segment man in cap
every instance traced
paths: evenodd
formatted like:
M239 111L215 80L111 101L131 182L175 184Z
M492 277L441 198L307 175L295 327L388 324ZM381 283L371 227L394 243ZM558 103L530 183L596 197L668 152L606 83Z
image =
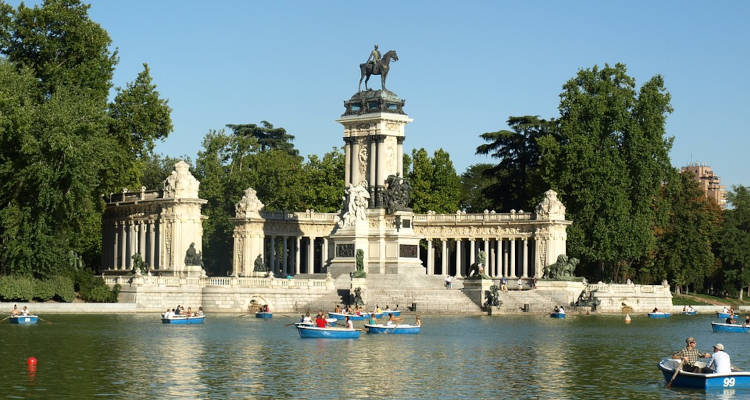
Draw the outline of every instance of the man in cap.
M707 358L712 356L707 353L701 352L696 349L697 345L695 338L689 336L686 340L686 347L671 357L674 359L682 359L682 370L689 372L702 372L701 368L695 365L699 358Z
M707 367L703 369L704 374L705 373L731 374L731 367L730 356L724 351L724 347L722 343L718 343L713 346L714 352L709 362Z

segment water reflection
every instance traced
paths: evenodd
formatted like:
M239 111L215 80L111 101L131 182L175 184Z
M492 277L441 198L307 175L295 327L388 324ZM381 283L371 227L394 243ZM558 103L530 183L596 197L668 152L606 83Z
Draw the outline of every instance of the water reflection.
M655 365L660 358L680 349L686 336L696 336L702 349L716 342L724 343L738 368L750 365L742 352L747 336L711 333L709 317L677 318L658 321L636 316L629 326L618 316L572 316L562 321L539 316L481 317L429 317L420 335L364 335L358 340L325 340L301 339L283 315L267 321L233 316L209 316L205 325L185 326L162 325L155 315L113 315L109 316L50 316L51 324L29 328L0 324L0 376L8 378L7 397L106 398L150 398L161 397L236 398L263 397L286 398L559 398L693 398L728 399L749 397L747 392L731 389L707 394L700 391L664 388L664 380ZM36 371L27 370L26 359L33 355L40 360Z

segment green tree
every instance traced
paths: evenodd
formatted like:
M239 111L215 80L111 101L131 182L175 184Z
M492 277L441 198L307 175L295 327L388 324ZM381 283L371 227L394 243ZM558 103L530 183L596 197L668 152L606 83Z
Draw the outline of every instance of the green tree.
M16 9L0 2L0 53L6 57L0 58L0 164L0 200L4 206L0 213L0 272L48 277L74 269L69 260L82 256L88 266L96 266L100 260L101 216L104 205L101 195L121 190L125 185L137 189L142 166L139 157L151 152L154 140L164 138L171 128L166 100L160 100L146 68L125 90L119 90L112 105L106 104L117 56L107 49L111 42L106 31L87 17L88 6L74 0L47 0L40 6L29 8L22 4Z
M465 172L461 175L461 188L462 192L461 197L460 208L467 212L476 213L480 213L486 210L491 210L495 208L495 204L494 200L486 195L488 188L497 182L493 174L485 172L493 167L493 164L481 163L469 166Z
M507 122L511 130L482 133L481 138L488 142L477 147L477 154L489 155L500 160L498 164L484 171L487 176L493 178L493 183L484 189L484 194L491 204L488 208L502 210L528 210L532 209L547 188L541 177L539 139L554 135L556 131L556 120L547 121L536 116L509 117Z
M691 173L679 173L673 170L667 183L663 188L663 196L666 202L665 220L656 225L656 242L652 262L646 262L639 272L639 276L644 283L656 283L664 279L674 283L678 294L684 288L692 286L697 290L702 289L706 278L713 272L715 260L712 248L720 222L721 212L717 205L707 200Z
M645 258L655 247L654 226L658 219L656 203L659 191L670 168L667 156L672 140L664 137L666 116L670 111L669 98L660 76L652 77L637 94L634 79L628 75L624 64L580 70L576 76L565 84L561 95L559 127L555 136L547 136L539 140L541 160L542 179L559 192L573 223L568 229L568 253L582 259L579 270L592 279L621 280L635 272L634 264Z
M439 148L431 158L425 149L413 149L410 163L411 168L406 175L412 186L411 206L416 213L423 213L431 210L440 213L451 213L458 210L461 195L460 180L453 166L448 153Z
M227 127L233 130L234 134L240 136L250 136L256 138L260 147L260 151L263 152L270 150L280 150L285 151L292 155L298 155L298 151L292 143L295 137L287 133L284 128L275 128L269 121L261 121L260 125L252 124L228 124Z
M750 189L745 186L735 186L728 195L728 199L733 208L725 210L723 222L719 232L716 244L717 255L721 260L724 276L727 286L730 290L738 290L742 299L742 288L750 286Z
M22 2L15 11L9 6L2 4L5 18L0 18L0 53L4 54L18 69L30 68L41 83L44 95L50 95L62 87L77 88L83 91L81 95L94 99L103 105L106 101L111 84L114 68L118 61L117 54L109 51L111 40L107 32L89 18L88 13L89 6L78 0L45 0L41 7L28 8Z
M340 209L342 205L342 196L344 192L344 179L345 157L344 153L339 149L334 147L333 150L327 153L321 158L316 155L309 155L307 161L303 166L305 178L305 182L304 186L305 190L303 202L305 209L313 209L320 212L334 212Z

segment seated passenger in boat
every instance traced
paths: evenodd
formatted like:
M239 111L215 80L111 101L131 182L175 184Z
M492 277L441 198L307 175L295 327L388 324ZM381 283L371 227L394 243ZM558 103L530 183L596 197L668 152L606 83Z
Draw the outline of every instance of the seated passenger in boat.
M713 353L709 362L708 363L707 367L703 368L702 372L706 373L731 374L731 366L730 357L724 350L724 346L720 343L718 343L713 346Z
M726 324L734 324L735 322L733 317L735 316L733 314L729 314L729 316L725 321Z
M204 316L204 312L202 308L202 306L199 306L198 310L196 314L196 315L200 317L200 316Z
M686 312L687 312L687 310L686 306L683 306L683 310L681 311Z
M315 321L317 327L320 328L324 328L328 326L326 319L324 318L322 313L319 313Z
M688 307L687 311L690 312L694 312L695 310L693 306L692 305L688 305Z
M339 313L341 312L341 308L337 303L334 310L335 313Z
M389 314L389 317L386 323L386 325L393 325L397 322L401 320L401 318L395 318L393 314Z
M354 329L353 322L347 315L345 322L346 328L350 329Z
M655 307L652 311L652 313L658 313L659 311L657 307Z
M375 316L375 313L371 313L370 316L368 323L371 325L375 325L377 324L377 320Z
M420 316L417 315L415 321L414 325L418 327L420 327L422 326L422 322Z
M174 309L173 310L175 316L180 316L181 314L181 309L180 311L181 306L179 305Z
M165 318L165 319L170 317L170 310L169 308L165 311L166 312L162 314L162 317Z
M561 305L560 304L558 312L564 314L565 312L564 307Z
M188 307L186 314L187 317L192 317L196 315L192 312L192 311L191 307Z
M29 309L28 311L27 306L24 306L21 312L21 315L26 316L30 315L29 314Z
M707 358L711 355L697 350L697 343L694 337L688 337L686 340L686 347L673 355L672 359L682 359L682 370L689 372L694 372L701 373L701 368L695 365L699 358Z
M389 305L386 305L385 311L387 312L392 310L391 309Z
M727 306L724 306L722 310L722 313L729 313L729 310Z
M17 308L17 305L14 305L13 309L11 310L10 315L11 317L18 316L19 312Z
M309 312L307 313L306 313L301 322L305 323L309 323L311 324L313 322L311 317L310 316Z
M750 315L746 315L745 321L743 325L744 326L750 326Z

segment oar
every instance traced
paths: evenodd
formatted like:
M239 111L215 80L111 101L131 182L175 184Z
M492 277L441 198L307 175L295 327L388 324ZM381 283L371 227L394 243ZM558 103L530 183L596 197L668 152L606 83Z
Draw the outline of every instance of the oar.
M39 320L49 324L52 324L53 322L47 320L40 317L37 317Z
M684 360L681 360L674 373L670 381L666 386L667 388L671 387L672 383L673 383L682 367Z
M0 321L3 321L11 317L9 316L11 315L7 316L1 320Z

